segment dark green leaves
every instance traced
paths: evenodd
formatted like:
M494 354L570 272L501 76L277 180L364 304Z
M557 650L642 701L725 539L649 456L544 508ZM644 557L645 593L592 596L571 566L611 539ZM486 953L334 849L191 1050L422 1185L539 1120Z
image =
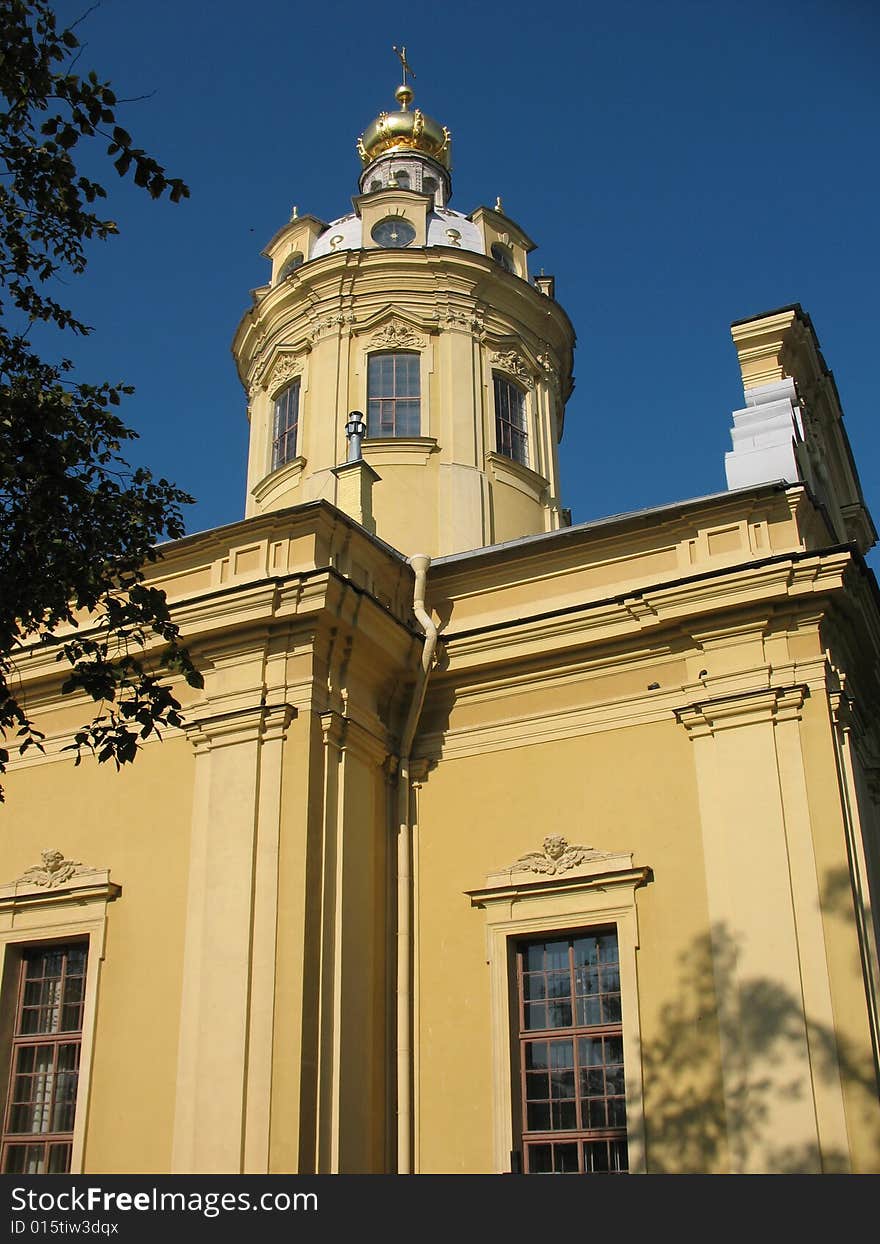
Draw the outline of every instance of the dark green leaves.
M115 118L115 92L94 73L74 73L81 47L73 31L59 30L48 0L0 0L0 735L19 753L43 746L20 690L17 662L34 644L54 646L57 659L70 670L61 691L98 704L97 714L73 738L78 764L83 748L118 766L134 760L140 740L181 723L180 705L162 677L172 673L196 688L202 683L168 611L164 593L146 585L142 567L157 559L156 540L183 535L182 507L191 497L143 468L131 470L119 451L135 434L114 413L129 386L73 382L69 362L45 363L30 345L29 324L42 321L83 335L90 331L45 286L56 277L86 270L86 241L111 237L118 227L91 209L107 193L102 185L78 172L74 157L82 140L103 138L115 169L157 198L167 192L172 202L188 196L188 188L138 147ZM0 774L7 768L11 748L0 748Z

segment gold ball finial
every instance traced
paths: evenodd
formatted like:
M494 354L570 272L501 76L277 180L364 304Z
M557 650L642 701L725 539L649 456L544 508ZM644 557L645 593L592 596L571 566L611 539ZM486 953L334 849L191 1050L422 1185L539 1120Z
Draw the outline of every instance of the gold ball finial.
M414 96L414 92L408 84L404 83L395 90L395 97L400 104L403 111L406 111Z

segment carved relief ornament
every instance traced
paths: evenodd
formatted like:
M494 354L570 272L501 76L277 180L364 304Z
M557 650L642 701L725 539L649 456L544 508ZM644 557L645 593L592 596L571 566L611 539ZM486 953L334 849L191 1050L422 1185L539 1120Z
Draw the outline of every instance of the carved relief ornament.
M302 373L304 365L303 357L290 354L285 354L279 357L269 373L268 377L264 382L264 387L272 394L284 387L296 376Z
M394 318L370 336L369 341L370 348L379 348L388 349L401 348L422 349L425 345L425 338L404 321Z
M511 864L506 871L529 871L537 874L554 876L569 871L589 860L610 858L609 853L596 850L591 847L577 844L569 844L565 836L553 834L544 838L542 851L526 853Z
M490 362L518 378L530 387L534 384L532 373L522 356L515 350L507 351L493 351L490 357Z
M48 889L58 888L77 874L94 872L91 868L82 866L80 862L66 859L62 853L56 849L49 849L41 852L41 863L26 870L14 883L37 886Z

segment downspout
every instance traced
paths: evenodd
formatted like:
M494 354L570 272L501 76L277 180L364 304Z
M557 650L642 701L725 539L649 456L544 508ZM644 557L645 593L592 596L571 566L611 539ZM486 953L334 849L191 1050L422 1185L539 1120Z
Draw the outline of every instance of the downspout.
M437 628L425 608L426 581L430 557L417 553L408 559L415 575L413 613L426 635L415 687L401 741L398 777L397 892L397 1018L396 1022L397 1080L397 1161L399 1175L412 1173L413 1112L412 1105L413 1051L412 1046L413 1014L411 984L413 964L412 893L412 827L410 821L411 790L410 777L412 745L425 697L437 640Z

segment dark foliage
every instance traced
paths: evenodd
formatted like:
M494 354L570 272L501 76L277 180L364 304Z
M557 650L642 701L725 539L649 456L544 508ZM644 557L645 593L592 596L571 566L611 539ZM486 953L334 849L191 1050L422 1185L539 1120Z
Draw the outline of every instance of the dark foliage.
M84 748L119 766L134 759L140 738L181 722L180 707L167 682L169 672L181 674L192 687L202 683L169 615L164 593L145 584L143 566L157 559L156 540L183 535L181 507L191 501L187 494L144 469L131 469L120 453L122 444L136 436L115 413L127 385L75 381L70 361L45 362L30 341L36 323L78 334L90 332L57 297L58 277L86 270L85 243L117 233L116 223L95 213L94 205L107 197L104 187L79 173L74 156L84 139L102 143L119 176L129 175L155 199L167 194L173 202L188 196L187 188L138 147L116 121L117 96L95 73L75 73L81 46L73 30L60 29L48 0L0 0L0 557L0 739L0 774L5 770L11 744L22 753L42 740L19 688L18 667L24 656L50 648L69 669L62 691L88 695L98 706L72 743L78 764Z

